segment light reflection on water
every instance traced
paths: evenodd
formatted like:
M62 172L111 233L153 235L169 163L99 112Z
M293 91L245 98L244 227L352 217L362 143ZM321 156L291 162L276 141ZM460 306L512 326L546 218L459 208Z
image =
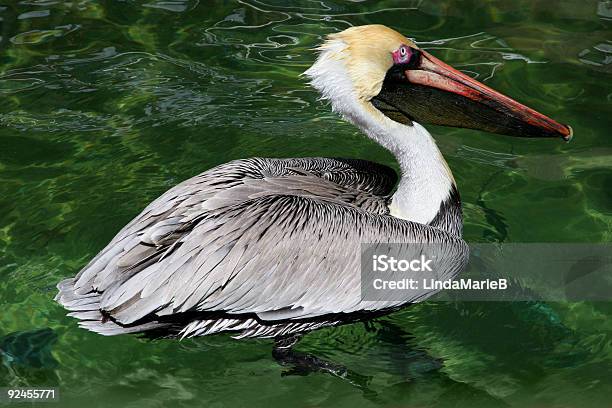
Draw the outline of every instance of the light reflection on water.
M467 241L552 242L596 242L612 240L610 149L610 15L606 0L594 7L575 0L552 7L548 1L492 2L426 1L343 2L315 1L253 1L219 2L179 1L67 2L43 0L14 2L0 7L0 254L0 297L4 302L0 318L0 385L59 385L64 406L101 403L135 406L160 405L161 398L179 405L259 406L267 405L386 406L403 405L434 406L605 406L612 397L609 304L491 304L471 303L418 305L368 325L353 325L311 333L299 348L347 366L367 390L330 376L280 377L283 370L271 359L269 341L234 341L224 336L178 342L148 342L131 337L105 338L82 331L52 300L57 280L76 272L154 197L178 182L222 162L249 156L336 156L359 157L394 165L391 156L334 116L299 76L315 58L312 50L325 35L353 25L380 23L396 28L445 61L521 101L573 126L577 138L571 143L522 140L457 129L431 128L459 183L464 205Z

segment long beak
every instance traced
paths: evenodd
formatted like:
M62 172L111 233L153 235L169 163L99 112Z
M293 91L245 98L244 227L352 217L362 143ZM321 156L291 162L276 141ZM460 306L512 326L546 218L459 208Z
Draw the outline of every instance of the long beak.
M569 142L574 133L570 126L561 124L542 114L490 88L448 65L425 51L419 50L420 60L407 70L400 66L388 73L383 89L376 99L386 105L382 112L396 109L395 116L400 113L409 119L440 125L478 129L503 134L526 137L560 137Z

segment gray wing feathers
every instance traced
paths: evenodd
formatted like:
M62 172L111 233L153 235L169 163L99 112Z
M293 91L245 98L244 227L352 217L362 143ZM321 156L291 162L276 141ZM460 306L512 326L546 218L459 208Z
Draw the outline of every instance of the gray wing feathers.
M358 203L382 210L383 199L370 195L368 200L368 193L383 190L389 192L395 179L390 174L395 174L391 169L378 164L356 159L303 158L293 159L272 159L252 158L226 163L185 181L172 188L150 204L133 220L125 226L105 248L79 273L75 289L77 293L84 294L94 289L101 291L105 290L108 284L129 275L135 268L109 268L110 265L116 266L120 257L125 256L121 261L121 265L136 265L143 262L152 262L161 254L160 245L162 250L173 244L196 224L205 209L201 206L218 194L244 185L245 181L260 180L266 177L279 177L297 174L296 169L314 174L320 174L322 183L329 179L335 179L337 183L343 182L345 190L353 186L361 186L363 190ZM368 173L367 168L380 169L381 173Z
M312 327L315 323L272 324L278 320L305 319L328 314L380 309L411 301L407 299L397 302L362 302L360 298L359 253L361 242L444 242L455 251L454 258L464 256L463 241L435 228L396 219L387 215L386 199L377 195L389 194L396 181L395 173L387 167L360 160L315 158L307 159L263 159L255 158L231 162L207 171L172 188L148 206L131 222L74 278L61 283L57 299L82 320L81 324L104 334L118 334L120 330L141 331L165 326L157 321L140 324L141 319L196 311L221 312L235 316L214 322L196 319L184 334L207 333L224 329L242 330L242 335L264 335ZM272 322L264 328L251 317L237 318L241 314ZM103 312L114 320L100 325ZM449 274L457 272L450 267Z
M386 302L361 302L360 277L360 242L437 242L456 247L452 259L456 266L446 270L450 278L459 271L462 263L455 263L464 251L463 242L437 229L385 216L371 214L352 206L322 202L307 197L293 196L270 196L250 200L237 206L227 207L206 217L184 238L181 246L175 252L125 281L118 281L102 295L101 308L110 312L113 317L123 324L130 324L152 313L163 310L163 314L196 311L221 311L233 314L256 314L263 319L309 318L329 314L388 308L416 300L412 298Z

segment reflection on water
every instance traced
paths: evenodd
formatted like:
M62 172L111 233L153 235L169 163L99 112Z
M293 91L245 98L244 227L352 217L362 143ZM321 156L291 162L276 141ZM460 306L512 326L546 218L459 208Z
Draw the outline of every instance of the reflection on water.
M8 367L19 366L37 368L54 367L58 364L50 353L52 345L56 342L57 337L53 331L47 328L23 332L12 333L5 336L0 339L0 352L2 356L3 364Z
M78 271L120 228L161 192L186 178L222 162L249 156L333 156L360 157L395 166L390 155L333 115L299 76L315 58L312 50L325 35L353 25L384 23L415 39L419 45L472 76L574 127L576 138L572 143L506 138L467 130L431 128L454 173L464 200L465 238L472 242L604 242L612 239L612 217L610 157L611 89L610 1L593 4L572 0L553 5L548 1L431 1L331 2L152 0L111 2L38 0L0 5L0 277L0 347L1 351L0 385L24 386L53 385L61 388L62 406L98 405L151 406L167 400L174 406L210 405L223 406L337 406L606 406L612 398L611 308L608 304L482 303L423 303L378 321L324 330L307 335L298 349L343 366L366 382L368 391L328 375L287 376L270 356L270 341L235 341L223 336L175 342L149 342L132 337L106 338L83 331L52 302L57 281Z

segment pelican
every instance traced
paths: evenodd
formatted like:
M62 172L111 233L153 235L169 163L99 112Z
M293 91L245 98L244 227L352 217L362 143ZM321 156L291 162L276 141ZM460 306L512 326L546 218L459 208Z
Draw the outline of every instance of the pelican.
M452 173L424 123L467 128L520 137L555 137L570 141L572 129L492 89L437 59L400 33L379 24L351 28L329 35L319 49L315 63L303 74L337 113L395 156L401 170L400 178L390 167L359 159L327 158L256 158L240 159L214 167L175 186L151 203L116 235L108 245L74 277L60 281L56 298L85 329L104 335L142 333L160 337L181 338L230 332L235 338L274 338L278 347L291 347L300 336L312 330L378 316L427 298L434 291L387 301L363 301L360 289L360 243L435 243L446 246L452 261L447 266L448 275L455 276L466 262L468 247L462 239L462 217L460 197Z

